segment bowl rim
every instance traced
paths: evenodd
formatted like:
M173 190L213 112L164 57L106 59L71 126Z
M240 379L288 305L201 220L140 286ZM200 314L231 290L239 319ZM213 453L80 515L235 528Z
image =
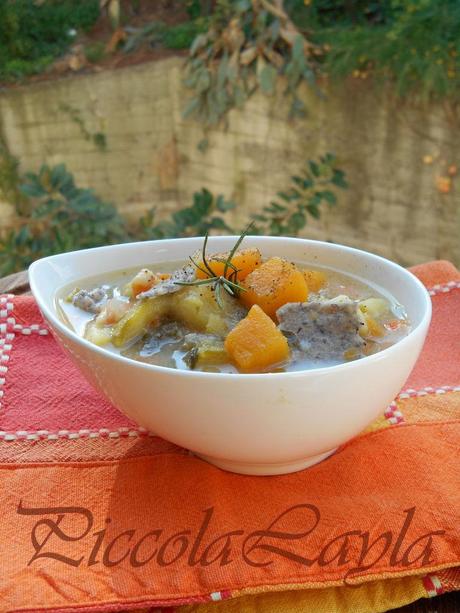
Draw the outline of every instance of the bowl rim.
M55 308L49 308L36 281L36 273L44 263L67 258L85 253L95 253L108 250L134 248L139 245L160 244L165 245L180 242L194 242L205 237L191 237L130 242L91 248L48 256L34 261L29 268L29 281L32 293L40 309L52 326L57 327L62 334L82 346L101 355L107 359L134 367L178 377L214 378L249 381L257 379L316 376L341 370L353 369L388 357L410 342L422 329L427 330L431 320L432 304L429 292L420 280L411 272L395 262L374 253L341 244L304 238L257 235L247 235L244 240L263 239L282 243L287 241L304 245L320 245L337 248L360 257L370 257L386 267L395 268L407 276L417 289L424 302L423 316L419 322L406 336L390 346L374 354L355 360L334 365L302 370L281 372L239 373L206 372L195 370L183 370L137 361L93 344L76 333L61 320ZM234 235L212 236L213 241L220 239L230 240L239 238Z

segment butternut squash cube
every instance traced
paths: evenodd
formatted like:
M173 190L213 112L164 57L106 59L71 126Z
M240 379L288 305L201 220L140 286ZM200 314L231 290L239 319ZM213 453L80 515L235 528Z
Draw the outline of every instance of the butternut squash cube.
M268 315L266 315L258 305L253 305L247 316L232 329L225 339L225 348L231 359L240 370L249 371L262 371L288 360L290 352L287 340Z
M308 287L303 273L297 269L295 265L279 257L272 257L247 276L241 285L247 290L240 293L240 301L249 308L255 304L274 320L277 309L289 302L306 302L308 295Z
M302 270L303 274L306 281L309 292L315 293L319 291L325 285L327 281L327 277L325 273L321 271L311 270Z
M261 264L262 258L260 251L254 248L250 248L238 251L232 256L231 263L238 269L237 278L238 282L244 280L255 268ZM224 276L225 263L221 260L226 260L229 254L227 253L222 253L213 255L207 259L209 265L215 276ZM196 275L197 279L203 279L208 276L202 271L197 268ZM228 268L226 276L228 278L234 272L232 268ZM204 268L204 263L201 261L197 262L201 268Z

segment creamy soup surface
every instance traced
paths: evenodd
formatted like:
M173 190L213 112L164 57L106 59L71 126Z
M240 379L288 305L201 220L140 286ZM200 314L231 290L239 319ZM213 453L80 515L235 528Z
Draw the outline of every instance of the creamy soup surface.
M230 261L227 254L208 255L205 265L199 254L194 254L194 263L172 262L85 279L59 290L56 299L58 311L65 323L79 335L108 350L134 360L170 368L226 373L243 373L297 371L335 365L367 356L389 347L409 333L410 325L404 307L383 290L348 274L304 262L291 262L275 257L266 258L254 248L238 250Z

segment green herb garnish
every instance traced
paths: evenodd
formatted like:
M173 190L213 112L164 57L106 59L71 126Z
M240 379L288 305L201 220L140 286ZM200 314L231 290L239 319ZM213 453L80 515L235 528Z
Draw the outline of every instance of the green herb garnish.
M225 259L214 258L214 261L224 263L224 268L223 275L216 276L210 265L206 254L206 250L209 236L206 232L202 249L202 266L195 261L191 256L189 258L193 265L202 272L207 275L207 279L198 279L190 282L180 281L175 281L177 285L191 286L212 285L215 293L216 301L221 308L224 308L222 297L222 290L225 290L231 297L237 297L241 291L246 291L246 289L238 283L237 275L239 271L232 262L232 258L246 236L253 226L253 222L251 222L242 233Z

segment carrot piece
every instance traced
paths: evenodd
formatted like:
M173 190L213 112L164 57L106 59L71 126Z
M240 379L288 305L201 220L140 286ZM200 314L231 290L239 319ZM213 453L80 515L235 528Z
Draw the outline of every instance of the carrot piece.
M271 319L262 310L259 306L253 305L247 316L232 329L225 339L225 348L231 359L240 370L260 371L281 363L288 359L290 352L287 340Z
M257 304L268 315L274 319L277 309L289 302L305 302L308 296L308 287L303 274L292 263L278 257L272 257L247 276L242 285L247 290L240 293L240 301L248 307Z
M327 280L326 274L322 271L308 270L302 270L303 274L306 281L309 292L317 292L326 284Z
M231 262L238 270L237 277L238 281L244 280L253 270L261 264L262 258L260 251L254 248L250 248L238 251L232 257ZM220 254L215 254L207 260L209 265L215 276L224 276L225 263L217 260L226 260L228 253L222 253ZM203 279L207 277L204 271L196 269L196 278ZM228 268L226 275L227 278L234 272L232 268ZM203 261L196 262L202 269L206 270Z

